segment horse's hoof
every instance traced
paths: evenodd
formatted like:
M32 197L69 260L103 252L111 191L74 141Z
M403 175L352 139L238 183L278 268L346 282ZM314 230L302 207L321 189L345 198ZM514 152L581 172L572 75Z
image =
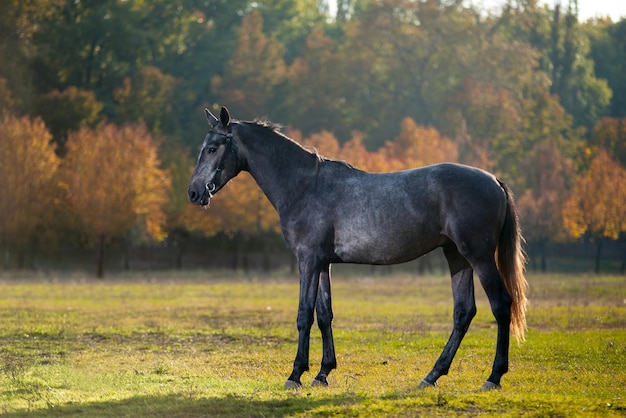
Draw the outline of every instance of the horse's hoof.
M325 380L320 380L316 378L312 380L311 386L314 387L326 387L328 386L328 382L324 379Z
M302 387L300 383L291 380L287 380L284 385L284 389L293 389L291 390L299 389Z
M481 388L481 391L489 391L494 390L501 389L501 385L488 381L486 381Z
M432 387L436 387L437 385L435 381L435 383L431 383L427 381L425 380L426 379L422 380L418 386L419 389L422 389Z

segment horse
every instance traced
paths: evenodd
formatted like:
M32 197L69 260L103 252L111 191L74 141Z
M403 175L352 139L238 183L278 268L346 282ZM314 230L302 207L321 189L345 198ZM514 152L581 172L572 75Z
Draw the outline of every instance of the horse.
M331 263L346 263L387 265L411 261L437 248L442 248L450 270L453 295L453 330L440 356L432 369L419 384L420 388L435 386L440 377L447 374L458 348L476 313L473 273L477 273L497 323L496 351L491 373L481 390L501 388L501 377L508 371L510 332L520 343L526 330L527 284L524 274L526 261L515 203L509 188L492 174L477 168L451 163L444 163L391 173L371 173L357 169L344 162L325 158L280 133L278 127L267 121L240 121L232 119L227 107L222 107L218 118L205 108L210 129L204 139L188 189L189 202L206 208L214 196L241 171L249 172L278 213L285 242L298 260L300 287L297 318L298 344L292 371L285 384L284 388L300 388L302 374L309 370L309 341L315 313L322 338L323 351L320 369L311 386L328 386L328 374L337 366L332 330Z

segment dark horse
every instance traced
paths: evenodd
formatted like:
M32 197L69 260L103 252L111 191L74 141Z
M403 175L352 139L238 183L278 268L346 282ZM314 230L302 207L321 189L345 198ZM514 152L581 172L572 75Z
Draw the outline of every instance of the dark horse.
M188 190L188 197L192 203L204 206L231 179L244 169L250 173L279 214L281 227L287 244L297 258L300 275L300 291L297 321L298 348L292 372L285 384L286 388L301 387L301 375L309 369L309 339L315 311L323 340L321 368L312 385L328 385L327 376L337 366L331 325L332 319L330 267L332 263L391 264L412 260L442 246L451 273L454 304L454 327L448 342L432 370L420 383L420 387L433 386L441 376L447 374L454 356L476 312L473 277L475 270L487 295L497 323L497 347L491 374L482 389L499 388L502 375L508 371L509 331L519 340L524 338L527 282L524 277L525 256L521 248L521 237L514 202L506 186L492 175L477 168L447 163L399 172L376 174L358 170L343 162L326 159L306 149L280 133L270 123L233 121L227 109L222 106L219 119L205 109L211 128L204 140Z

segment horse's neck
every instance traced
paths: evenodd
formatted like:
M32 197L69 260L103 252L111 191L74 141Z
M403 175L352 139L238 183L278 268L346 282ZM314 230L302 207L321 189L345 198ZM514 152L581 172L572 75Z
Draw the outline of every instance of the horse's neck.
M314 185L316 175L320 162L317 156L303 149L295 143L279 134L271 131L264 134L262 138L252 135L248 136L245 145L248 170L266 196L279 213L293 203L308 189Z

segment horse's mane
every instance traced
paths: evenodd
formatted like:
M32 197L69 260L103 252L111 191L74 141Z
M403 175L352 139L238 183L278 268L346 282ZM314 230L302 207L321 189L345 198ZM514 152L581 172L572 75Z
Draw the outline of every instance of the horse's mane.
M281 133L282 125L271 122L270 120L264 117L262 118L258 118L254 119L251 123L256 125L262 127L269 129L277 133Z
M343 164L351 168L355 168L353 166L346 162L327 157L319 153L316 147L308 146L304 145L293 139L287 136L281 131L284 126L272 122L268 119L264 117L255 119L249 124L255 125L259 127L265 128L279 135L306 151L313 155L321 162L327 161L332 162Z

